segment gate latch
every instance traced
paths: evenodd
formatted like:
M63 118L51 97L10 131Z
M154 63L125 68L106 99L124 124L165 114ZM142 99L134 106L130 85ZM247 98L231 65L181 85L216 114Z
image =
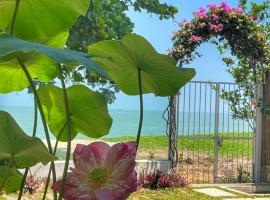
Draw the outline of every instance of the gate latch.
M219 136L218 141L218 146L221 147L223 146L223 138L220 138Z

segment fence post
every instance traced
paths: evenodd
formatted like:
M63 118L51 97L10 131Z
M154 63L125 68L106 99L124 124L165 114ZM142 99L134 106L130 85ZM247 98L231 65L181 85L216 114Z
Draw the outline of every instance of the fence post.
M215 108L215 118L214 135L214 166L213 173L214 183L218 183L218 157L219 139L219 116L220 92L220 85L218 82L216 85L216 91Z
M176 95L169 98L170 105L169 112L169 135L168 139L169 143L168 154L168 159L171 163L171 167L174 168L177 166L178 158L178 114L179 94L176 94Z
M254 155L253 161L254 159L253 168L253 181L257 184L261 182L261 154L262 150L261 146L262 142L262 114L259 106L256 108L255 121L255 140L253 146L253 157ZM259 100L260 99L263 97L263 89L262 84L258 84L255 88L255 99Z
M263 113L262 116L262 127L261 146L261 182L265 183L269 183L270 181L270 117ZM270 102L270 83L269 72L266 72L265 75L265 82L263 86L263 101L265 104L269 104Z

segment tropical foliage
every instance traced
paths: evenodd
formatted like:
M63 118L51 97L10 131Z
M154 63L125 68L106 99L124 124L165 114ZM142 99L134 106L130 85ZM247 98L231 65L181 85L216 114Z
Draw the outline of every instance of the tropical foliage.
M85 16L80 16L74 25L70 29L70 33L67 42L67 44L71 49L80 51L87 52L88 46L96 42L115 39L120 40L124 37L133 32L134 24L128 16L126 11L133 9L138 12L145 10L150 14L158 15L161 20L166 19L173 18L177 11L176 7L167 5L166 3L160 3L159 0L138 0L134 1L130 0L93 0ZM108 103L113 103L116 99L115 93L119 92L118 85L113 81L109 81L86 70L83 66L67 70L65 74L65 78L76 82L84 82L91 86L96 90L104 94Z
M202 8L197 12L194 13L194 20L179 22L180 30L173 34L174 48L170 49L170 54L178 61L181 66L194 60L196 57L201 56L196 50L200 45L206 42L211 42L217 45L219 50L224 56L223 61L227 64L229 72L240 86L237 90L229 92L222 91L222 97L230 103L234 117L248 120L253 118L253 114L251 107L250 99L254 99L254 85L261 82L263 79L263 73L268 69L269 63L269 51L268 38L265 34L265 28L263 24L257 23L258 16L263 13L262 10L258 10L258 4L253 4L253 6L257 5L257 12L255 12L255 8L252 8L253 12L246 12L247 8L243 1L237 8L232 8L224 2L220 5L210 4L206 8ZM228 57L227 49L230 49L232 56Z
M82 192L83 196L87 194L95 199L106 200L107 196L112 194L112 188L119 187L113 191L117 198L126 199L135 190L137 185L134 171L136 151L139 144L143 118L143 93L153 93L159 96L171 96L195 75L195 70L189 69L177 68L176 63L171 57L157 53L151 45L142 37L135 34L129 35L121 40L106 41L87 46L88 52L80 52L68 49L65 45L68 36L67 31L78 17L95 12L91 9L87 11L90 6L97 5L100 1L81 0L75 1L38 1L34 0L24 1L0 1L0 9L3 14L0 18L0 68L1 82L0 93L8 93L21 90L30 87L34 94L35 112L33 123L34 126L32 136L26 135L9 113L0 111L0 191L9 192L20 190L18 199L22 198L24 187L30 167L38 163L46 164L50 162L50 167L43 197L45 199L51 176L55 190L53 199L70 199L68 194ZM65 76L69 70L75 69L79 66L85 66L86 71L107 81L117 82L124 93L132 95L140 95L140 118L137 141L124 144L117 144L111 147L103 143L96 143L85 146L78 145L75 152L75 175L68 174L68 169L71 151L71 141L79 134L83 134L87 137L98 138L108 134L112 124L112 120L109 114L104 96L84 85L77 84L70 87L66 87ZM131 1L135 9L146 8L151 12L160 14L161 19L170 17L175 13L175 9L156 1ZM66 161L61 182L56 182L56 172L54 164L58 141L67 141ZM36 131L38 115L40 115L46 137L47 147L36 136ZM75 184L73 188L68 188L70 181L78 180L78 171L82 172L82 167L88 175L80 177L86 181ZM56 142L53 148L50 133L55 137ZM61 85L60 87L49 84L53 80ZM128 82L123 81L128 76L132 77ZM19 173L18 169L25 169L24 174ZM129 185L126 191L123 191L123 185ZM134 179L127 179L126 175L134 177ZM81 191L81 187L87 187L87 190ZM43 82L36 86L36 81ZM84 185L91 181L90 185ZM122 180L123 184L118 185ZM85 168L86 164L90 168Z

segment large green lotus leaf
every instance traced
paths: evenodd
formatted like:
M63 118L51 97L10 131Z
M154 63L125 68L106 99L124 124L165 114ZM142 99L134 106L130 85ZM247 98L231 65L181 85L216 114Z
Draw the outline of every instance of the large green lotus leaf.
M75 85L68 88L67 89L71 121L71 126L72 130L71 135L71 139L74 139L78 133L85 135L92 138L99 138L103 136L108 134L112 124L112 120L108 112L107 105L104 96L97 92L92 91L88 87L81 85ZM68 141L68 134L66 117L65 112L64 100L63 93L62 89L53 85L42 85L38 91L45 113L47 122L51 131L57 139L61 132L60 141Z
M131 34L120 40L98 42L90 46L88 50L91 55L102 56L108 58L95 58L95 61L100 64L117 83L122 91L129 95L139 95L138 82L138 70L141 69L142 85L143 93L153 93L158 96L167 96L174 95L177 91L180 88L190 81L195 74L195 70L187 68L177 68L176 63L171 57L157 53L156 51L147 40L140 36L135 34Z
M50 155L46 147L40 139L31 137L25 134L12 117L6 112L0 110L0 122L1 120L0 127L0 160L8 160L12 158L14 165L18 168L25 168L33 166L38 163L46 164L51 161L55 160L54 156Z
M6 179L3 187L3 191L6 193L13 193L19 190L20 188L21 182L23 178L22 174L15 168L14 167L10 168L9 168L6 166L0 166L0 185L4 179Z
M14 26L14 35L25 40L29 40L46 39L56 35L60 32L67 31L70 26L74 24L77 18L81 15L85 15L86 12L89 6L89 0L20 0L19 8L17 14L16 20ZM8 33L10 28L16 2L15 0L0 0L0 29Z
M3 76L0 80L0 93L8 93L14 91L19 91L29 86L29 83L21 67L16 58L12 56L8 56L4 58L0 59L0 74ZM37 53L30 52L28 53L22 53L21 57L27 67L31 77L36 78L43 82L49 82L57 76L58 72L58 64L49 58L45 56L41 55ZM47 46L59 48L57 47L63 48L66 42L68 36L68 32L63 32L54 37L42 42Z
M47 45L25 41L18 38L6 35L0 35L0 57L2 57L0 61L0 73L1 77L0 82L0 93L8 93L14 91L19 91L29 86L29 84L20 65L19 64L16 57L19 56L22 58L32 77L32 78L36 78L43 82L47 82L53 79L57 76L58 72L58 63L79 63L85 65L89 70L101 75L101 76L108 77L106 72L94 62L89 59L89 55L84 53L56 48L53 47L63 47L65 43L67 37L67 33L62 33L51 39L45 42Z

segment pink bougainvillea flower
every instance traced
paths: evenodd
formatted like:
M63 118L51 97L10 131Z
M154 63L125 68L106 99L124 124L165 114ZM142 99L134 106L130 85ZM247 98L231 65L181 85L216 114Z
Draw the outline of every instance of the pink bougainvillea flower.
M198 12L193 13L195 14L195 16L199 17L197 18L206 19L207 18L207 14Z
M221 8L225 9L230 8L228 4L226 2L222 1L221 6Z
M206 11L206 9L202 7L198 10L200 11L194 12L194 15L198 17L203 19L207 18L207 14L205 13Z
M205 13L206 11L206 9L202 7L200 7L199 12L201 13Z
M202 41L202 37L193 35L193 36L190 37L189 41L194 42L198 42Z
M219 16L215 14L212 15L212 16L214 20L219 20Z
M213 9L217 9L219 7L215 4L208 4L207 7Z
M234 11L232 12L235 12L237 14L242 14L244 11L241 5L237 5L239 6L236 8L231 9Z
M77 145L73 155L73 160L75 167L71 168L71 172L68 173L63 196L67 200L126 200L132 192L136 191L137 187L137 175L134 169L135 167L136 147L135 142L120 143L110 146L103 142L95 142L88 145L77 144ZM52 185L52 189L59 192L61 189L61 180Z
M227 14L231 12L233 12L233 10L227 3L223 1L224 2L222 2L220 7L223 8L223 9Z
M183 27L190 22L186 21L188 20L184 20L180 22L177 22L177 25L181 27Z
M257 17L252 15L249 16L249 17L251 21L255 22L257 19Z
M257 100L253 100L251 104L252 104L253 109L256 109L258 107L258 103Z
M217 32L221 32L222 31L224 26L222 25L224 24L213 25L215 24L210 24L210 30L217 33Z

